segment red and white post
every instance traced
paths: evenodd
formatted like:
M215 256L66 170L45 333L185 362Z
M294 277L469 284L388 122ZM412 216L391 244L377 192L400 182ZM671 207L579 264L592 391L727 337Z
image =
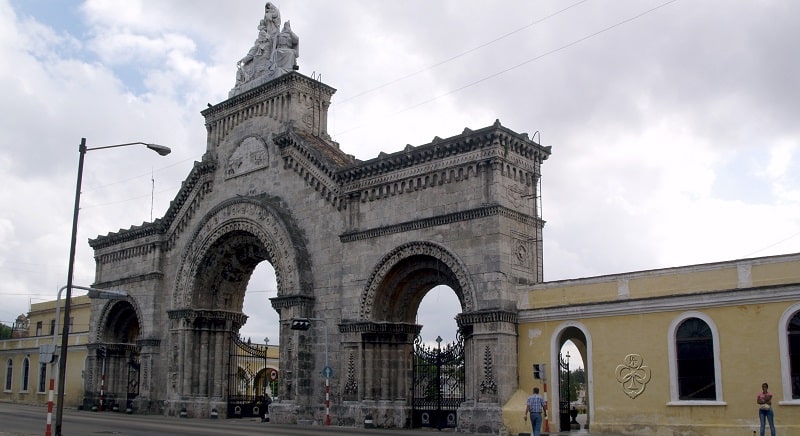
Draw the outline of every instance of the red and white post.
M51 377L49 383L49 387L47 408L46 431L45 436L52 436L52 420L53 402L55 382L54 377L54 371L51 370Z
M101 346L99 352L100 350L100 356L102 359L101 384L100 387L99 408L99 412L104 410L104 389L106 370L106 366L107 350L105 346Z
M99 399L99 411L103 411L104 409L104 389L105 375L104 372L101 376L100 396Z
M545 378L543 381L543 397L545 401L545 406L544 427L544 431L548 433L549 433L549 413L547 413L547 409L549 408L549 404L547 398L547 383Z
M326 391L325 398L326 414L325 425L329 427L331 423L330 414L330 385L329 381L330 381L329 377L325 377L325 393Z

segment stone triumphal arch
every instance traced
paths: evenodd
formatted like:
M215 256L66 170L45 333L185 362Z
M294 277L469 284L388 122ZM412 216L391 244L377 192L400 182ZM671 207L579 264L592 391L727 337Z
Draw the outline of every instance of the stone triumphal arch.
M457 407L457 426L469 430L500 428L502 406L517 389L517 286L542 281L542 226L537 206L541 165L551 150L498 123L415 146L362 161L347 154L327 133L327 111L335 89L295 70L297 36L285 25L282 31L264 25L250 58L244 59L230 98L203 110L207 135L205 154L192 168L163 218L93 239L97 268L95 286L125 288L131 296L124 302L93 302L94 347L106 346L117 366L106 378L119 380L115 392L133 411L192 417L224 416L236 372L227 356L246 317L242 312L245 289L256 264L265 261L274 266L279 291L270 303L280 316L280 366L277 376L278 400L270 406L272 421L323 420L326 414L326 389L330 389L330 414L337 423L362 422L366 415L382 416L388 426L410 426L414 342L421 327L414 322L422 297L438 284L453 289L462 307L457 322L463 343L463 399ZM89 358L86 392L96 395L100 358ZM292 330L292 319L311 319L309 330ZM135 393L123 389L122 377L135 379ZM274 24L275 9L269 3L266 10ZM327 381L321 375L327 364L332 370Z

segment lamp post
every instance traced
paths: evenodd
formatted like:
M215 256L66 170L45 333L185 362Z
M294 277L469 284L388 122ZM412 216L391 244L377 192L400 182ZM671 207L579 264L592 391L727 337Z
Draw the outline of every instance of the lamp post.
M136 145L143 145L164 157L172 151L169 147L151 143L135 142L88 148L86 144L86 138L82 138L79 147L79 157L74 205L68 272L64 310L64 319L62 335L61 351L59 361L58 385L56 419L56 435L61 436L64 400L64 388L66 372L67 352L69 337L69 324L70 308L76 246L77 230L83 170L85 155L88 151Z

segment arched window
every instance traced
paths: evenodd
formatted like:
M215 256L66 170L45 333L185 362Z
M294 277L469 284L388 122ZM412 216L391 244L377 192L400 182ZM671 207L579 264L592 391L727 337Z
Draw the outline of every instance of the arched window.
M715 389L713 339L709 325L699 318L688 318L681 323L675 335L679 400L716 400Z
M787 343L788 347L791 387L791 391L792 399L800 399L800 312L796 312L791 319L787 328Z
M711 318L700 312L691 311L685 313L673 320L668 335L668 347L670 371L670 405L693 405L697 404L718 405L723 405L719 356L719 339L716 327Z
M23 361L22 376L22 383L21 392L28 392L29 377L30 369L30 363L29 358L26 357Z
M800 302L789 307L783 314L779 322L779 344L781 367L783 399L780 404L800 404Z
M5 387L3 388L7 391L10 391L12 388L13 366L13 361L10 357L7 362L6 371Z
M46 388L47 370L47 363L39 363L39 373L38 388L37 392L44 393Z

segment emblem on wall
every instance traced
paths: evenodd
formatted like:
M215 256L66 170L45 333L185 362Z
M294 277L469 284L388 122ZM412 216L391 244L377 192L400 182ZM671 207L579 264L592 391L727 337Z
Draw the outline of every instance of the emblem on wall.
M617 380L621 385L624 393L633 399L643 393L647 384L651 378L651 371L649 367L644 365L642 356L635 354L628 354L624 359L623 363L617 366L615 371Z

